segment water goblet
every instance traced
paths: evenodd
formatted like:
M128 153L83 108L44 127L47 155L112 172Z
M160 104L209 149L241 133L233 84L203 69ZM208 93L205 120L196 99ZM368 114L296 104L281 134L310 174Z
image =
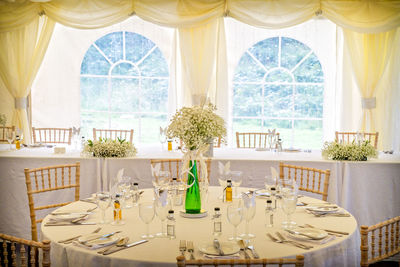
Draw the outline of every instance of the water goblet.
M100 192L96 193L96 202L98 207L101 211L101 221L98 223L102 224L106 224L110 222L106 220L105 216L105 212L110 205L111 201L111 196L109 192Z
M242 238L246 240L250 239L255 238L255 234L249 233L249 226L250 222L254 217L256 213L256 203L251 201L251 197L250 200L247 204L245 202L244 209L244 213L243 215L246 222L245 229L245 233L241 235Z
M241 197L239 193L238 195L238 187L241 185L242 181L242 171L231 171L230 174L231 179L233 187L234 187L234 198L239 198Z
M139 204L139 216L141 219L146 225L146 234L142 235L141 237L145 239L149 239L154 238L154 236L150 234L149 225L150 223L153 219L155 215L155 211L154 204L153 202L143 202Z
M241 240L241 238L237 236L237 227L241 222L243 219L244 208L241 200L237 200L227 206L227 218L230 223L234 226L233 236L229 238L229 240L238 241L236 240Z
M287 216L287 220L283 222L282 223L283 228L287 228L289 229L293 228L296 224L295 222L291 220L291 215L295 212L297 204L298 187L296 181L293 179L280 179L279 184L281 200L281 207L283 211Z
M161 223L161 232L156 234L156 237L164 238L168 237L167 234L165 227L165 219L166 221L168 215L168 211L172 209L171 201L167 198L164 202L160 199L156 199L154 203L155 205L155 212L158 218L160 219Z
M15 131L6 131L6 137L10 147L10 150L12 150L12 144L15 138Z
M165 134L166 128L164 128L160 127L159 142L160 140L162 151L164 151L165 150L164 145L166 143L167 139L166 132Z
M132 204L134 204L130 201L132 197L131 190L131 177L125 176L123 176L121 180L118 184L118 193L121 195L123 204L123 208L126 209L132 208Z

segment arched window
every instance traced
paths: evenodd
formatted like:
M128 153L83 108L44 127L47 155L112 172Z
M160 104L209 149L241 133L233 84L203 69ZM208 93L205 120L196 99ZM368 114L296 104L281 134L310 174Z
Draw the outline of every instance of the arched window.
M134 138L135 142L147 143L158 142L159 126L167 120L167 112L169 77L168 65L160 49L150 40L140 34L124 31L120 31L107 34L94 42L87 51L81 65L81 121L82 133L90 138L92 128L113 129L134 129Z
M322 143L322 129L324 85L324 77L321 65L316 55L309 47L295 39L284 37L274 37L260 41L245 51L236 67L233 82L233 131L265 131L276 128L281 135L284 147L311 148L320 148Z

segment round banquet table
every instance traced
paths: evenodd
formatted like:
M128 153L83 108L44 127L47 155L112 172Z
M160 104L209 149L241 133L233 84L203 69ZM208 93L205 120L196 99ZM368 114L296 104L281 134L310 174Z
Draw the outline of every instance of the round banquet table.
M179 215L179 211L183 209L183 206L174 206L176 223L176 239L160 238L151 239L146 243L136 246L105 256L98 254L96 250L92 250L71 244L61 244L56 242L77 235L90 233L100 225L46 226L44 226L51 216L47 216L41 226L42 234L42 239L49 239L51 243L51 266L176 266L176 258L180 253L178 248L180 240L193 241L195 249L195 258L205 257L197 248L206 242L212 243L213 237L212 233L213 225L211 218L215 207L220 207L222 215L222 235L217 238L221 241L226 241L233 233L233 226L228 222L226 214L227 203L223 203L220 197L222 192L220 187L210 187L206 200L202 205L204 209L208 211L208 216L203 218L184 218ZM282 233L281 222L286 217L279 208L275 213L274 228L265 228L265 198L256 197L256 215L250 223L250 232L257 235L251 241L261 258L292 257L302 253L305 257L305 266L359 266L359 233L356 220L353 216L347 217L336 217L332 216L320 217L307 213L304 207L297 207L292 219L299 225L308 223L316 227L347 232L350 234L339 237L333 237L331 241L324 244L314 243L312 249L306 250L287 244L274 243L265 234L270 233L275 234L276 230ZM101 233L109 233L115 231L123 231L117 235L121 237L128 236L130 242L141 240L141 235L145 233L146 226L139 217L138 206L122 210L123 217L126 223L124 225L114 226L110 224L101 225ZM94 206L94 204L78 201L59 209L85 210ZM150 225L150 233L160 232L161 222L156 215ZM146 189L139 202L153 200L153 193L152 189ZM86 222L98 222L100 218L100 212L97 208ZM309 203L320 203L320 200L303 196L298 201ZM243 233L245 228L245 224L243 220L238 227L238 234ZM110 207L106 212L106 217L111 220L113 211ZM246 188L239 188L239 192L247 190ZM185 255L189 259L189 252Z

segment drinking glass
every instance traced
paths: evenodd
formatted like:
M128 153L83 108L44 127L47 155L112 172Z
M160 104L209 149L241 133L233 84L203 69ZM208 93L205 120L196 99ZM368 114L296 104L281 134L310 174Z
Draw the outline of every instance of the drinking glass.
M118 184L118 192L121 196L123 204L123 208L126 209L132 208L132 204L133 204L130 200L132 196L131 191L131 177L127 176L123 176L121 180Z
M167 185L168 186L170 179L170 172L168 171L159 171L158 173L154 175L152 179L152 183L155 189L166 189Z
M155 215L155 211L154 204L153 202L143 202L139 204L139 215L141 219L146 225L146 234L142 235L141 237L145 239L150 239L154 237L154 236L150 234L149 225L150 223L153 219Z
M105 216L105 212L110 205L111 201L111 196L109 192L99 192L97 193L96 194L96 202L98 207L101 211L102 218L100 222L98 223L102 224L106 224L110 222L106 220Z
M232 184L234 188L234 198L239 198L241 197L239 193L238 195L238 187L241 185L242 181L242 172L240 171L231 171L230 173Z
M6 137L10 147L10 150L12 150L12 144L15 138L15 131L6 131Z
M164 204L160 199L156 199L154 205L155 203L155 212L158 218L160 219L161 223L161 232L156 234L157 237L164 238L168 237L167 234L165 227L165 220L166 220L168 215L168 211L172 209L171 201L167 198Z
M249 206L247 208L245 204L244 214L244 218L246 222L245 229L245 233L241 235L242 238L246 240L250 239L255 238L255 234L249 233L249 224L250 222L254 217L256 213L256 208L255 201L253 204L250 200Z
M279 184L281 199L281 207L283 211L287 216L287 220L283 222L282 223L283 228L287 228L289 229L293 228L296 224L297 223L291 220L291 215L295 212L297 204L297 200L298 188L296 181L293 179L280 179Z
M238 200L228 205L227 210L227 218L230 223L234 226L233 236L228 239L231 240L235 240L233 241L241 240L241 238L237 236L237 227L241 222L243 219L244 208L241 200Z
M164 145L166 142L167 141L167 137L165 133L166 129L166 128L159 127L161 128L160 129L159 140L161 144L162 150L163 151L165 150Z

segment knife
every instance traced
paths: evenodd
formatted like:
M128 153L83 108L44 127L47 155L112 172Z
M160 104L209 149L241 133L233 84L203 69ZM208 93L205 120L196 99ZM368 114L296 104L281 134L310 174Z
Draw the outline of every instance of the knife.
M67 223L69 222L63 223L49 223L51 222L44 224L44 226L68 226L85 225L95 225L98 224L94 222L90 222L74 223Z
M102 239L110 237L117 233L119 233L122 231L117 231L110 233L102 235L102 236L97 237L89 239L81 243L87 244L86 243L99 239Z
M142 240L128 244L125 244L127 245L121 247L117 247L117 248L110 251L106 251L106 252L102 254L104 255L108 255L119 251L122 250L138 245L144 243L148 242L148 240L144 240L146 239Z
M218 239L214 239L213 243L214 247L218 252L220 256L224 256L224 253L221 247Z
M324 238L319 238L305 233L297 232L299 231L295 231L288 229L284 229L288 232L292 234L304 236L314 240L319 240L325 238L323 237Z

